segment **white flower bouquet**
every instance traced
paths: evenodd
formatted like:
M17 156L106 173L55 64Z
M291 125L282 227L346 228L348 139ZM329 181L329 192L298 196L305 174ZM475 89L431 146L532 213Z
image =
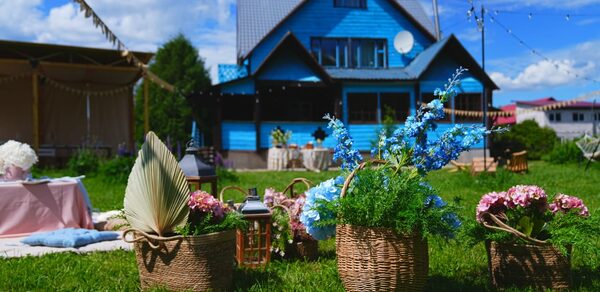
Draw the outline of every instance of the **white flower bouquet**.
M13 165L22 169L27 170L31 168L34 164L38 162L38 158L35 152L28 144L19 142L17 141L11 140L1 145L0 146L0 171L4 172L3 171L7 168Z

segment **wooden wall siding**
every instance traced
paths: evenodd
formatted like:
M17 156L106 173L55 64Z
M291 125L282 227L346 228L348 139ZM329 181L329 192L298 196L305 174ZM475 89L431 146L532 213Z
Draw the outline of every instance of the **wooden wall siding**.
M255 124L251 121L246 122L242 122L224 121L222 124L222 146L224 150L248 150L252 151L256 150L256 135Z
M245 78L247 79L242 79L235 81L222 85L221 86L221 93L226 94L255 94L255 83L254 79L250 78Z
M282 38L286 32L292 31L310 52L310 37L344 37L367 38L387 38L389 67L405 67L419 53L433 43L418 30L412 22L405 18L403 14L387 0L367 0L367 9L333 8L333 0L311 0L290 17L255 48L250 57L250 71L254 73L257 67ZM393 40L396 34L403 30L408 30L413 33L415 40L415 45L412 51L406 55L401 55L393 49Z
M303 146L310 141L314 141L312 134L316 131L319 126L329 135L325 140L323 144L326 147L333 148L336 143L335 139L331 135L331 130L327 128L327 123L324 119L323 123L317 122L261 122L261 127L260 148L268 148L272 147L270 135L271 131L278 126L285 130L289 130L292 131L292 137L289 143L294 143Z
M437 88L443 89L447 81L461 64L452 59L448 56L441 56L432 63L430 67L423 75L420 80L421 93L431 93ZM458 89L459 92L464 93L479 93L483 91L483 84L468 71L463 73L461 83Z
M313 71L310 67L293 52L287 51L281 53L273 59L272 58L266 66L256 78L262 80L285 80L308 81L308 82L313 81L318 82L320 79L317 73Z
M349 117L348 94L355 93L410 93L410 102L411 114L415 114L416 110L415 95L415 88L413 83L344 83L342 86L342 108L343 116L341 120L348 125Z

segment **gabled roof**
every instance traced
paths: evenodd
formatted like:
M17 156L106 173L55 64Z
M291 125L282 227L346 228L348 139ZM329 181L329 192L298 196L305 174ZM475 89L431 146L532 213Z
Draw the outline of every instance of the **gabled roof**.
M304 4L311 0L238 0L237 5L237 55L238 59L243 59L268 35L273 31ZM421 5L418 0L389 0L403 11L408 17L412 19L416 26L424 31L434 41L435 30L432 22Z
M498 116L495 122L494 123L495 126L502 125L509 125L516 124L516 115L512 114L514 115L508 116ZM517 109L515 104L510 104L500 107L501 111L506 112L513 112Z
M516 105L522 105L535 107L542 106L551 105L553 104L563 102L561 101L557 101L555 98L551 97L545 97L547 98L542 98L533 100L525 101L516 101ZM578 101L571 104L564 106L561 107L561 109L575 109L590 108L593 106L593 102Z
M305 48L302 44L293 33L288 31L283 37L280 41L264 60L257 68L254 73L251 74L254 76L258 76L266 68L270 61L276 57L279 53L290 50L295 52L305 63L312 70L320 76L322 80L329 83L331 82L331 78L327 72L323 68Z
M465 67L468 68L470 73L486 84L490 85L492 89L499 89L498 87L485 72L477 62L452 33L451 35L431 45L417 56L405 69L408 74L415 76L419 78L429 69L441 52L445 51L455 59L463 61Z

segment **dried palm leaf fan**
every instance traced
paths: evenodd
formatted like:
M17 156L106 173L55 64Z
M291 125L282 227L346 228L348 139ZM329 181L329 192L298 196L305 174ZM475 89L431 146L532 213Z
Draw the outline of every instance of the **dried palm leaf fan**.
M154 233L160 236L164 236L172 232L176 226L184 225L187 221L189 212L187 204L189 197L189 188L184 174L175 158L168 149L153 132L149 132L136 160L129 177L124 200L124 209L126 217L132 228L148 233Z

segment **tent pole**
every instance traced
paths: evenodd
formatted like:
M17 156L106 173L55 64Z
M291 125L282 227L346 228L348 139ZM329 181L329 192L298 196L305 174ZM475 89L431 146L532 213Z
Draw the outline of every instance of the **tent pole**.
M145 134L149 132L150 131L149 120L149 110L148 85L148 81L145 77L143 82L144 86L144 132Z
M38 74L34 71L32 75L32 88L33 104L32 108L33 112L33 145L35 150L39 150L40 141L39 120L39 93Z

